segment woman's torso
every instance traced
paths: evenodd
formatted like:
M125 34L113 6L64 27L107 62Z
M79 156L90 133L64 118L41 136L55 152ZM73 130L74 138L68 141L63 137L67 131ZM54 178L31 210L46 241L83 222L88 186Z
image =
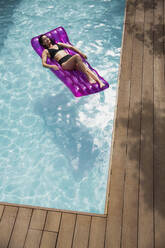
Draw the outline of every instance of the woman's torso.
M63 50L62 46L57 44L53 45L51 48L47 49L45 50L47 50L47 54L49 58L53 58L57 61L58 61L62 58L68 54L65 50ZM55 50L55 52L53 51L49 51L51 50Z

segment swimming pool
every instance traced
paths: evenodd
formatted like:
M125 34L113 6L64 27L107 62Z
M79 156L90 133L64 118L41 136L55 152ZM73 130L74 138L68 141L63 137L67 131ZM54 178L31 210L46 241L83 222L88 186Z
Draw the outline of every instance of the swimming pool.
M52 0L48 1L42 0L26 0L18 1L10 0L2 2L1 7L2 12L0 22L2 26L0 37L0 117L0 201L63 209L100 213L104 212L110 152L110 147L116 98L117 81L120 56L124 9L124 0L97 0L68 0ZM109 89L100 93L76 99L63 83L54 76L52 72L42 67L40 58L36 55L31 46L30 41L32 37L58 27L63 26L67 32L71 43L84 52L88 57L90 64L112 85Z

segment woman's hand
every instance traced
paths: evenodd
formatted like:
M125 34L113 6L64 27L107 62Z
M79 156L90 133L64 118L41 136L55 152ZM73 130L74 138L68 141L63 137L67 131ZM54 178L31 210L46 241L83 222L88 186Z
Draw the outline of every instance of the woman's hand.
M51 68L55 70L55 71L58 70L59 70L58 66L55 65L51 65Z
M87 59L87 56L85 54L81 53L80 55L85 59Z

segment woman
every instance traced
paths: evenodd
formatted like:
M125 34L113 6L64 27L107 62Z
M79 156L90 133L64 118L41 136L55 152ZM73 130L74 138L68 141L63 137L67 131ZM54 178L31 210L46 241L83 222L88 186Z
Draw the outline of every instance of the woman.
M64 70L78 70L82 72L86 75L89 82L93 84L94 83L98 82L101 88L106 85L83 63L81 56L86 59L87 59L86 55L81 52L76 48L68 44L63 43L59 42L54 44L53 40L49 38L45 35L41 35L39 39L39 44L45 48L42 54L42 62L43 66L49 68L53 68L54 70L58 70L59 68L55 65L50 65L46 63L48 57L52 59L55 59L61 66ZM72 50L78 53L79 54L72 55L68 54L63 48L67 48Z

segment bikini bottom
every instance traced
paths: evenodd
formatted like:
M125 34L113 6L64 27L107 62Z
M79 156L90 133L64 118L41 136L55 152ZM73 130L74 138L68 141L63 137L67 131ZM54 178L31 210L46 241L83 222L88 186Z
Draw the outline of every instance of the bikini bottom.
M61 58L61 59L57 62L61 65L73 56L69 54Z

